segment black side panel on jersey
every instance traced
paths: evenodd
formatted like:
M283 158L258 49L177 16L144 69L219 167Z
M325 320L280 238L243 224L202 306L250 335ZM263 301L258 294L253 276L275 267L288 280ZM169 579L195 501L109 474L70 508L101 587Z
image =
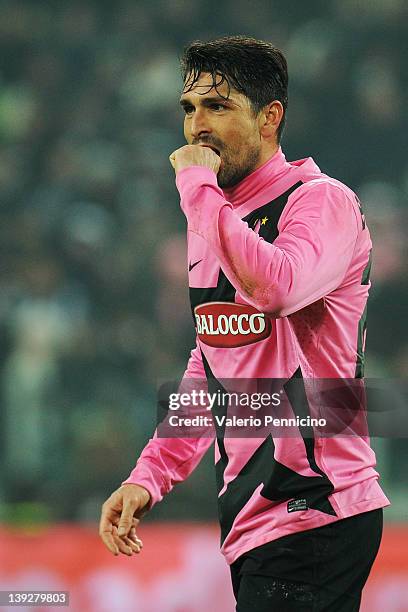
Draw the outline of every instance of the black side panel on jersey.
M260 495L273 502L280 502L297 498L304 500L306 508L315 509L324 513L335 516L336 514L327 497L335 490L332 484L325 473L317 466L314 455L314 441L312 428L299 428L305 445L305 451L309 466L316 476L304 476L277 461L274 456L274 441L270 435L263 441L240 472L228 485L224 493L218 500L219 518L221 526L221 545L230 531L237 516L259 486L263 484ZM283 387L291 404L294 414L303 417L310 415L306 393L299 381L302 377L299 368ZM222 455L216 466L218 494L223 486L223 474L228 458L224 464ZM217 436L223 434L216 428Z
M224 477L224 473L228 463L228 456L226 452L224 443L225 425L220 426L216 425L216 441L220 455L220 459L215 466L217 491L219 493L223 487ZM219 390L220 394L226 393L226 390L213 374L206 358L202 351L201 352L204 368L208 383L208 393L217 394ZM215 404L212 410L212 416L216 415L221 417L227 415L227 406L219 405ZM220 422L225 423L225 419L220 419Z
M366 303L363 312L359 321L357 343L357 354L355 374L355 378L364 378L365 358L364 341L367 325L367 301ZM368 285L370 280L370 276L372 261L372 251L370 250L368 261L362 273L361 285Z
M312 471L321 476L320 482L313 490L313 498L309 498L305 496L308 503L308 507L313 508L332 515L336 514L327 497L332 493L335 488L327 476L318 466L315 459L314 450L315 446L314 431L312 426L298 426L303 440L309 465ZM302 381L303 377L300 366L284 386L285 391L295 415L302 419L312 416L309 405L305 388Z
M317 465L314 454L314 440L313 427L298 427L305 446L305 453L310 468L317 476L304 476L277 461L274 456L274 442L270 435L263 441L239 473L228 485L224 493L218 499L218 508L221 531L221 546L230 531L237 516L259 486L263 484L260 494L271 501L278 502L299 498L305 501L306 508L315 509L324 513L335 516L336 514L328 498L335 488L327 476ZM302 377L301 369L299 368L285 384L284 388L295 416L303 418L311 415L305 390L301 383ZM218 495L224 486L224 473L229 461L224 445L225 425L219 427L215 418L216 437L220 458L215 467L217 489ZM203 362L208 382L208 389L210 393L225 392L224 388L214 376L204 354L202 354ZM212 415L227 416L227 406L214 405Z

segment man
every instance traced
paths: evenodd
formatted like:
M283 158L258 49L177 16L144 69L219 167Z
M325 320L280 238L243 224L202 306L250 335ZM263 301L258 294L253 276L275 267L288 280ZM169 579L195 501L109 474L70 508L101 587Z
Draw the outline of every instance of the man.
M311 158L288 163L279 147L287 105L287 66L283 53L268 43L242 37L227 37L207 43L195 42L186 49L182 60L184 87L180 102L185 112L184 131L187 143L170 156L187 221L190 296L196 320L197 340L185 374L185 378L230 379L283 379L289 382L305 379L361 378L363 374L366 301L368 296L371 240L356 196L348 187L322 173ZM218 429L215 449L222 550L230 567L238 611L358 611L361 593L379 547L382 530L382 508L389 503L379 486L374 454L366 437L316 437L310 431L295 438L236 439L224 437ZM212 438L161 438L156 435L146 446L131 475L103 506L99 533L112 554L140 552L142 544L134 531L141 517L177 483L188 477L212 442ZM223 342L207 327L227 312L235 318L235 328L223 329ZM262 325L247 327L250 316L257 316ZM296 414L296 398L291 405Z

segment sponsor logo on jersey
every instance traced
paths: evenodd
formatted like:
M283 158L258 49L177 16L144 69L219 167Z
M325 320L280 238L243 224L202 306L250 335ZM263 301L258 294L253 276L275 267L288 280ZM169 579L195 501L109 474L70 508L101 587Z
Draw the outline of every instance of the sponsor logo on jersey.
M232 348L246 345L263 340L270 335L272 327L270 318L249 305L225 302L210 302L197 306L194 310L197 333L200 340L209 346L223 348Z

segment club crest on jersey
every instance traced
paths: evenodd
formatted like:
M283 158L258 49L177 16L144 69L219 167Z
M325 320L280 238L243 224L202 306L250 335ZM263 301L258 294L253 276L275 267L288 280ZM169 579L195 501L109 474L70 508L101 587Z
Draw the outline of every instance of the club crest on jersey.
M194 310L196 327L199 339L205 344L209 346L223 348L232 348L251 344L263 340L270 335L272 327L270 318L250 305L226 302L210 302L197 306Z

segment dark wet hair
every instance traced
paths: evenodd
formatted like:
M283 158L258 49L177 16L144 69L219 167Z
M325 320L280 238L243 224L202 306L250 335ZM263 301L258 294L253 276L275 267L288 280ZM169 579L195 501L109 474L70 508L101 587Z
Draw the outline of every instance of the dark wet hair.
M194 41L185 48L180 61L183 80L185 87L183 93L190 91L198 80L202 72L207 72L211 74L213 81L212 85L216 90L222 83L227 82L228 88L228 95L231 87L247 97L255 114L259 113L266 105L274 100L279 100L283 105L284 113L277 132L277 137L280 142L285 122L288 99L287 91L288 81L287 62L282 52L271 44L267 42L243 36L228 36L206 42Z

